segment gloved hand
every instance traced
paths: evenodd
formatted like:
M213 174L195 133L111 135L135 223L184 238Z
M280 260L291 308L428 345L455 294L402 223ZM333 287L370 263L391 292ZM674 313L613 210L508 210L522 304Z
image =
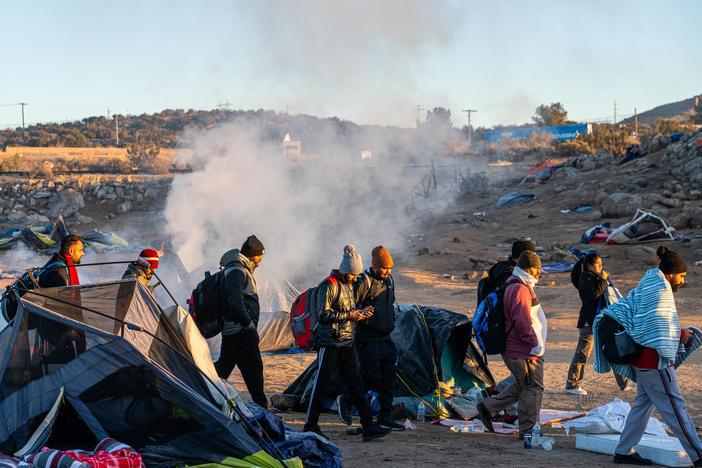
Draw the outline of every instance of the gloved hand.
M223 323L222 334L226 336L233 335L238 333L242 331L244 327L240 323L231 321L224 320Z

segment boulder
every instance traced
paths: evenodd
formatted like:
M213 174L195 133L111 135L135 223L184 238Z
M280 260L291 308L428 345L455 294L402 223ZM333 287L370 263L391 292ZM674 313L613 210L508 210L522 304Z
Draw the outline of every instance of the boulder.
M642 201L640 196L621 192L617 192L606 197L600 204L600 209L602 216L616 218L632 216L640 206Z
M690 220L690 214L683 211L671 217L669 220L672 226L677 230L686 229L689 224Z
M115 212L115 213L120 214L122 214L128 212L132 209L132 203L128 201L121 203L116 207Z
M602 212L598 209L594 209L589 211L583 216L583 220L586 221L597 221L601 219L602 217Z
M57 193L56 195L49 198L49 208L47 214L50 218L54 218L62 213L64 217L69 217L85 206L84 198L82 194L74 189L70 188L66 188Z

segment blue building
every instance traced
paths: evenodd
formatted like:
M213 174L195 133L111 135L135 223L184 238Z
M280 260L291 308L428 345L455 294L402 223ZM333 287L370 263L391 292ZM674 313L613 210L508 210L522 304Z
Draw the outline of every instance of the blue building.
M502 140L503 137L513 140L519 140L528 136L537 131L551 133L556 140L561 141L565 141L574 139L580 134L590 134L592 131L592 124L588 123L586 124L578 124L554 126L520 128L497 130L487 130L485 133L485 138L488 143L496 143Z

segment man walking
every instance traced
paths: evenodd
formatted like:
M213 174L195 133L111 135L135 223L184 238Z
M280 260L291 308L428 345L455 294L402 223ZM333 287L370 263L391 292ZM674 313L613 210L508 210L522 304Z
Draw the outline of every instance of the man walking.
M544 387L543 382L544 356L547 331L545 314L533 290L541 274L541 261L536 253L528 250L520 254L517 264L508 280L503 300L504 306L505 328L507 334L505 350L501 357L515 378L513 382L499 393L484 400L477 406L480 419L490 432L494 432L491 419L493 415L518 401L518 414L520 438L531 430L538 421Z
M363 440L366 441L387 435L391 429L374 424L372 412L365 399L356 351L353 345L354 323L370 318L373 314L369 307L363 310L357 310L352 283L363 269L361 258L353 245L346 245L340 267L336 270L332 270L331 275L320 284L317 296L320 301L318 309L317 325L313 332L312 339L314 347L318 349L317 370L310 399L304 431L311 431L325 437L318 425L319 418L329 382L335 370L339 371L348 389L351 400L356 406L361 418Z
M513 241L511 254L507 260L498 262L492 266L488 272L488 276L480 280L477 289L477 303L478 305L492 292L501 286L505 284L508 279L512 274L513 269L517 264L517 260L523 251L536 251L536 246L529 236Z
M695 466L702 466L702 446L694 424L686 410L686 403L679 386L675 368L676 355L681 345L687 347L692 333L689 329L680 329L675 303L673 295L684 283L688 265L679 254L662 246L656 251L660 260L659 267L647 271L637 287L632 290L629 295L608 307L602 312L623 326L627 334L637 343L643 346L643 352L633 365L613 365L615 372L632 378L637 384L637 394L627 418L613 460L616 464L651 465L651 460L643 458L632 449L640 441L650 417L655 408L679 440ZM610 365L599 348L597 330L601 316L594 323L597 359L595 371L608 373Z
M263 408L267 408L268 404L264 391L263 366L259 348L259 339L257 328L260 312L259 302L256 285L253 275L255 269L260 264L264 251L264 246L255 235L250 235L239 249L232 249L221 256L220 265L223 269L223 288L221 292L223 325L220 357L214 365L220 378L227 379L235 366L238 366L253 401Z

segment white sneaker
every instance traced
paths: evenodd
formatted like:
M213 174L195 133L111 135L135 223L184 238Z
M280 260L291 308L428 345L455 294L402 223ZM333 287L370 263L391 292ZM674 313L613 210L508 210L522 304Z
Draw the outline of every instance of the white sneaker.
M624 391L626 391L631 390L636 388L636 383L632 381L629 381L623 390Z
M576 388L566 388L566 392L571 394L578 395L582 396L587 395L587 391L579 387L574 387Z

